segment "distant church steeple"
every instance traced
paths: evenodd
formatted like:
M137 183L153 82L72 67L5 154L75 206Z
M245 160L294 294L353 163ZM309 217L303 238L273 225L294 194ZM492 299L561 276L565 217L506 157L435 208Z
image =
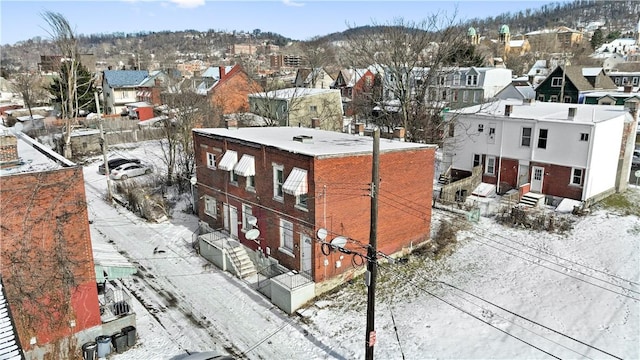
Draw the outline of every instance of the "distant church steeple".
M468 40L471 45L478 45L479 43L479 35L478 35L476 30L474 27L470 27L467 34Z
M508 25L504 24L500 27L499 32L499 39L500 43L505 44L509 42L510 40L510 31Z

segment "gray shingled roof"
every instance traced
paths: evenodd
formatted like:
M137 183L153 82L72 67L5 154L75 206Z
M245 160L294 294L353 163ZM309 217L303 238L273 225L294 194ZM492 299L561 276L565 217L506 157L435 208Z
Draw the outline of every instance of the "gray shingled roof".
M144 70L104 70L104 78L107 83L113 88L120 87L132 87L137 86L149 75L148 71Z

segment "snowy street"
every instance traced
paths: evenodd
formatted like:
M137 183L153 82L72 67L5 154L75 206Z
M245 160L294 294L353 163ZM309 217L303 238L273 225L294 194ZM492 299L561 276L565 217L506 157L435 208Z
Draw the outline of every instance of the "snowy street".
M192 234L197 226L197 217L176 211L170 222L159 224L148 223L119 206L112 207L105 202L106 178L96 172L97 165L86 166L84 171L92 242L110 243L139 269L139 275L121 282L145 307L134 306L138 323L138 335L143 346L135 347L123 354L113 355L112 359L169 359L175 356L195 351L218 351L249 359L290 359L316 357L325 358L324 354L332 352L328 346L312 335L258 293L236 278L219 270L197 255L191 247ZM329 358L345 358L336 353Z

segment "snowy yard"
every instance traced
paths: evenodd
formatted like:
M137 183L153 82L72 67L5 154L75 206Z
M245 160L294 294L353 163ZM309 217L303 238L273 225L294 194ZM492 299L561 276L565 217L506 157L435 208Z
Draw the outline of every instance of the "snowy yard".
M434 259L422 253L411 254L406 262L380 265L377 290L375 358L384 359L472 359L615 358L640 359L640 217L604 207L576 220L573 229L565 234L558 234L506 227L484 218L460 232L453 253ZM361 278L309 304L296 315L287 316L244 282L218 270L196 255L191 246L191 237L198 224L195 217L176 209L169 221L158 224L145 222L121 207L112 207L103 201L107 180L96 172L100 159L84 166L92 241L112 245L140 269L137 276L121 281L138 301L134 301L139 339L135 347L122 354L111 354L109 359L178 359L188 351L218 351L249 359L364 359L366 306L366 289ZM159 156L156 142L137 147L120 147L119 155L136 156L158 164ZM461 220L451 213L434 209L433 226L446 219ZM628 191L636 207L640 207L640 189L635 188Z

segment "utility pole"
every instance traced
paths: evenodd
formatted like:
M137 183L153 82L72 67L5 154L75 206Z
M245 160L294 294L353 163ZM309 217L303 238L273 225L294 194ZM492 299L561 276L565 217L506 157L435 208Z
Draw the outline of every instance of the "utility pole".
M377 126L374 131L372 171L371 204L370 227L370 236L368 250L368 255L367 272L365 275L365 282L368 287L367 312L366 337L365 341L366 345L365 360L373 360L373 353L376 340L376 334L374 329L375 315L375 290L377 271L377 229L378 207L379 175L379 154L380 130Z
M100 136L100 142L102 150L103 156L104 165L107 181L107 200L110 204L112 201L112 189L110 175L110 171L108 163L107 154L107 145L106 138L104 134L103 125L103 120L101 114L98 93L94 92L95 99L97 112L98 116Z

